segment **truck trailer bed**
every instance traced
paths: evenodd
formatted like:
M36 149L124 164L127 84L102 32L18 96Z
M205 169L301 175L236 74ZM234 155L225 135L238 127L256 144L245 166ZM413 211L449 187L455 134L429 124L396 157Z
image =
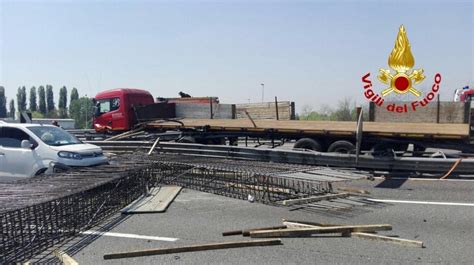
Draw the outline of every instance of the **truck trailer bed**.
M159 120L147 123L146 127L153 129L164 129L168 130L177 129L189 129L191 130L204 128L209 131L226 131L261 132L272 131L273 133L288 134L296 134L318 135L351 136L355 134L357 122L333 121L315 121L293 120L254 120L255 126L250 119L177 119L172 121L168 120ZM363 127L364 135L392 137L422 138L439 139L469 139L469 124L447 124L425 123L397 123L375 122L364 122Z

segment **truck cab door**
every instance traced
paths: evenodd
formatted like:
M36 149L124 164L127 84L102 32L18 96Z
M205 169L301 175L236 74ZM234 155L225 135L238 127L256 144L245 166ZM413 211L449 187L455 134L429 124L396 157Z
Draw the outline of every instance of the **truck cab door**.
M126 129L125 122L125 118L124 114L120 111L121 101L119 97L114 97L116 98L102 99L98 100L99 113L100 115L96 118L96 122L108 130L122 130Z

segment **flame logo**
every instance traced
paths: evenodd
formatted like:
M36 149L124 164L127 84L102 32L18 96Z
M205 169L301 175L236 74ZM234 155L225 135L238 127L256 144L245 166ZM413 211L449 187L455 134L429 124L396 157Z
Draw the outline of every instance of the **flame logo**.
M383 91L382 92L382 97L393 92L400 94L404 94L410 92L417 97L421 96L421 92L416 89L411 85L418 84L426 78L423 74L424 70L421 68L410 72L415 63L413 55L411 52L411 47L406 32L405 27L401 24L395 43L395 45L388 59L388 64L392 69L396 71L395 75L392 74L390 70L384 69L382 68L379 70L380 74L378 78L381 82L391 86Z
M406 34L406 31L403 25L401 25L396 39L395 46L390 55L388 59L388 65L394 70L398 72L405 72L412 68L413 68L415 61L413 56L411 52L411 47Z

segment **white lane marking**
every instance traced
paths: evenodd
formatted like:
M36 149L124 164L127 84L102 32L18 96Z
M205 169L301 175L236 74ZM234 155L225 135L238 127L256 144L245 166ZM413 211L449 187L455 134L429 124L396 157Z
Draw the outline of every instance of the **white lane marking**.
M400 200L396 200L374 199L367 199L367 200L375 202L397 203L414 204L434 205L454 206L474 206L474 203L466 203L446 202L442 202L422 201L410 201Z
M89 231L85 231L81 232L81 234L90 235L98 235L103 236L118 237L125 238L142 239L149 240L164 241L173 242L178 240L178 238L163 237L151 236L140 235L110 232L102 232L98 231L88 230Z
M430 178L410 178L395 177L391 178L379 177L374 177L374 179L379 180L401 180L414 181L418 181L423 182L421 181L448 182L473 182L474 178L468 179L452 179L446 178L448 179Z

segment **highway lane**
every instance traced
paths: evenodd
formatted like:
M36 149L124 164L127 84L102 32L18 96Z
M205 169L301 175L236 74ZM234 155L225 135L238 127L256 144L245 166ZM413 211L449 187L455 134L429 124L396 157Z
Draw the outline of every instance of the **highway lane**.
M377 207L359 207L350 212L332 213L322 212L290 211L286 208L265 205L184 189L165 213L159 214L145 214L128 216L110 231L116 236L103 235L81 247L77 253L69 251L80 264L317 264L332 264L337 263L350 264L393 264L408 263L469 264L473 262L474 212L470 206L394 203L387 203ZM103 260L103 254L124 251L204 243L243 240L240 236L222 237L221 233L225 231L256 227L281 225L281 218L321 222L347 224L365 224L388 223L393 225L393 231L380 233L386 235L397 235L403 238L420 240L424 241L426 248L412 248L355 238L343 238L335 236L320 236L309 238L283 238L283 246L276 246L222 250L143 257L115 260ZM347 187L355 187L368 190L375 199L406 201L449 202L474 203L474 182L444 181L408 181L394 185L382 184L383 180L369 181L365 180L338 184ZM153 238L176 238L176 241L153 240ZM70 247L73 242L69 242L64 248ZM126 237L119 236L126 233ZM80 246L76 241L76 248ZM85 239L85 235L79 238Z

